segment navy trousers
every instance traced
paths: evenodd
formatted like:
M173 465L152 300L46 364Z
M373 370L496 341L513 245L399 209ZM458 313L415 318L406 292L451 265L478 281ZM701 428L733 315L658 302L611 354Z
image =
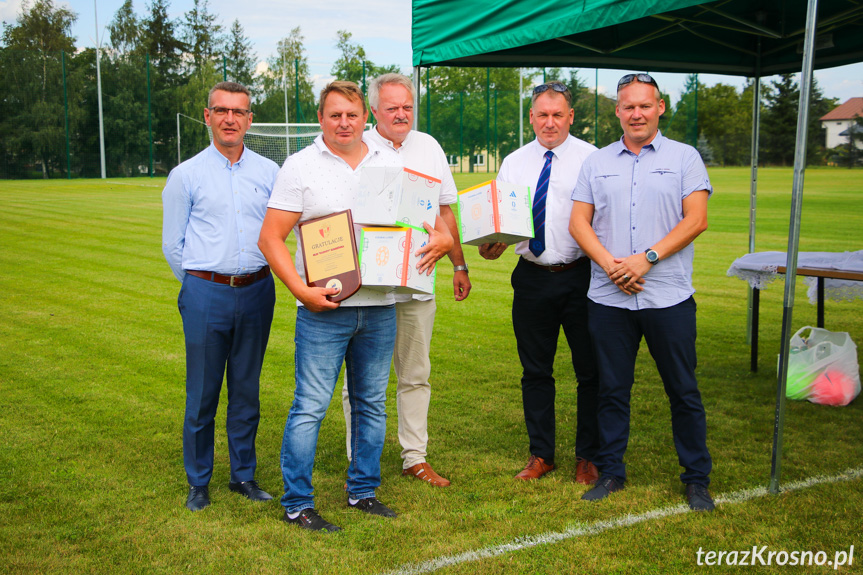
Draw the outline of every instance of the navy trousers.
M520 258L511 278L514 291L512 317L518 352L523 369L521 381L524 413L529 438L531 454L553 462L555 455L555 380L553 376L554 361L561 327L569 344L572 364L577 378L577 399L576 456L593 461L598 450L597 397L599 384L593 347L587 324L587 295L590 279L590 262L586 258L575 267L561 272L552 272L539 268Z
M600 443L599 454L595 462L601 472L625 482L626 474L623 458L627 447L630 427L630 401L636 358L642 335L656 364L670 402L673 438L683 472L680 476L682 483L708 485L712 462L706 444L706 417L696 379L696 303L691 297L685 301L669 308L640 310L636 311L589 303L589 326L596 348L600 382L599 401Z
M186 350L186 403L183 436L184 465L189 485L202 487L210 482L213 467L215 418L222 382L226 378L228 388L227 433L232 483L253 480L256 464L255 441L259 419L259 380L273 316L275 297L274 281L271 275L245 287L231 287L186 274L178 298L178 306L183 322Z

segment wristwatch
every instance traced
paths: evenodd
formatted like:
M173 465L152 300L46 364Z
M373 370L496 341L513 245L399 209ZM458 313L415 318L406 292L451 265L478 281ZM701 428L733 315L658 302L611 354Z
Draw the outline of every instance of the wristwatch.
M457 265L453 267L453 272L463 271L467 273L469 273L468 267L465 263L464 265Z
M659 260L659 256L657 252L651 248L648 248L645 252L647 261L652 265L657 264Z

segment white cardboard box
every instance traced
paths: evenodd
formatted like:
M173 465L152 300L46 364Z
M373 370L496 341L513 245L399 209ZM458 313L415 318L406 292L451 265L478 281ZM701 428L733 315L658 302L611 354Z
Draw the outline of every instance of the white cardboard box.
M407 168L383 167L366 167L361 170L359 191L352 207L352 215L355 223L365 225L408 226L421 230L424 221L434 227L439 207L441 180Z
M364 227L361 232L358 250L362 286L387 291L393 290L397 293L413 293L434 294L436 267L430 276L425 273L420 274L416 266L421 258L414 255L417 250L428 243L429 235L424 231L420 231L410 227L394 228Z
M500 242L508 244L514 244L534 237L532 209L532 196L530 187L492 180L459 192L459 221L462 244L477 245Z

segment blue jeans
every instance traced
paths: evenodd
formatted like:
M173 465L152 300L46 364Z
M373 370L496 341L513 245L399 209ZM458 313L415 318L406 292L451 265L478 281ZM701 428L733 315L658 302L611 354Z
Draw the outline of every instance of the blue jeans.
M209 485L213 470L215 420L223 379L227 380L228 402L226 423L230 465L230 481L241 482L254 479L256 464L255 440L259 422L259 380L272 320L275 301L275 290L272 276L260 280L249 286L234 288L186 274L178 298L178 306L183 322L186 352L186 404L183 431L183 447L184 465L189 484L193 486Z
M696 304L692 297L679 304L661 309L630 310L589 303L589 325L596 349L600 378L599 408L600 448L595 464L603 474L612 476L623 482L627 478L623 459L628 443L630 427L630 399L637 353L643 335L662 379L670 404L673 437L680 465L685 470L679 477L683 483L708 485L712 462L706 443L706 418L695 374L696 362Z
M355 500L375 496L376 489L380 484L380 460L384 444L386 420L385 399L396 332L395 306L391 306L343 307L319 313L312 312L303 307L297 309L295 336L295 397L286 422L281 453L281 462L285 491L280 503L291 513L314 507L312 473L320 426L331 400L343 361L346 365L351 415L351 460L347 478L348 495Z

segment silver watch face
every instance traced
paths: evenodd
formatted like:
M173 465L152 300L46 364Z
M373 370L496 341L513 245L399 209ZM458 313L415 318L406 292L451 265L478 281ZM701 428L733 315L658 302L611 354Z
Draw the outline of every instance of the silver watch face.
M658 260L658 253L653 250L647 250L646 255L648 262L652 264L656 264Z

